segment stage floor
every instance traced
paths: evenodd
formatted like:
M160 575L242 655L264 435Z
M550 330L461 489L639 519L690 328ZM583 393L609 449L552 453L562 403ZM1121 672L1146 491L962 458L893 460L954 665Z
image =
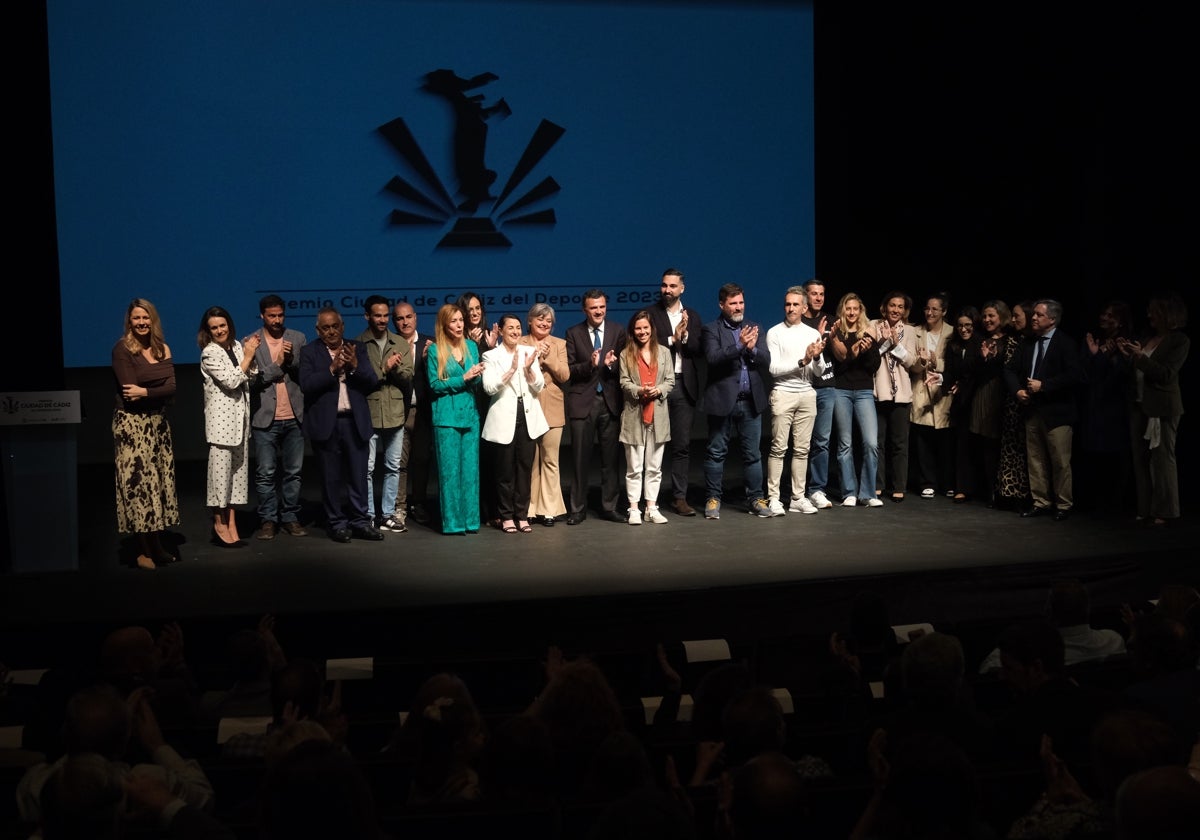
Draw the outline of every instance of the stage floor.
M305 538L281 534L269 543L252 538L258 523L251 504L238 516L246 547L228 550L211 545L204 499L204 463L179 464L182 524L171 531L186 562L148 572L127 566L133 545L116 534L111 465L80 467L80 571L3 578L3 620L10 630L60 622L105 622L275 614L405 615L418 627L443 618L490 622L487 634L497 637L520 626L532 634L591 621L633 631L658 622L691 625L697 634L714 633L730 622L766 623L762 630L786 632L793 622L836 615L858 589L872 587L887 592L896 621L921 620L933 610L951 619L1040 604L1048 580L1067 574L1088 580L1096 603L1152 595L1164 582L1198 582L1200 566L1191 559L1199 528L1186 516L1177 528L1136 528L1131 515L1080 513L1063 523L937 498L927 501L910 493L904 502L761 519L748 515L740 500L729 501L719 522L668 514L670 524L633 527L592 517L577 526L536 527L532 534L506 534L486 527L473 536L447 536L412 523L407 534L388 534L382 542L333 543L313 520L320 510L313 477L305 482ZM316 465L309 461L307 476L316 476Z

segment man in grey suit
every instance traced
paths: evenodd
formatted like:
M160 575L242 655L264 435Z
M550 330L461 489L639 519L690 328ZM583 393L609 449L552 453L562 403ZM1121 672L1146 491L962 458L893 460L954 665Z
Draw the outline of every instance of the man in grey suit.
M255 481L261 527L257 539L272 540L280 528L293 536L304 536L307 532L299 521L301 476L305 450L305 443L301 426L305 402L299 384L299 354L307 339L301 332L285 328L284 300L271 293L260 300L260 311L263 327L260 331L261 341L255 354L254 368L257 372L251 379L251 423L257 463Z

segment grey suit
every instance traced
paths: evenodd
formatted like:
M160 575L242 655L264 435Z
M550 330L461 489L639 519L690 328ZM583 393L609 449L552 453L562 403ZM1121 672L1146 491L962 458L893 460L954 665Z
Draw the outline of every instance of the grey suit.
M264 329L259 331L262 339L255 354L251 383L251 431L255 447L256 464L255 483L258 500L258 513L263 522L297 522L299 517L301 477L305 446L301 425L303 420L304 400L299 384L299 361L301 349L306 345L306 337L296 330L284 329L283 340L292 343L292 354L282 365L273 362ZM284 387L294 419L276 420L278 409L277 387L281 382Z

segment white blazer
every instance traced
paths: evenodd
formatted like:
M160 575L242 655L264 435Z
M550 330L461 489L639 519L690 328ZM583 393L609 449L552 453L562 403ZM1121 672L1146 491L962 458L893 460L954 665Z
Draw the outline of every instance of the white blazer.
M514 437L518 404L523 407L529 438L537 439L548 431L549 427L537 397L546 382L537 359L532 364L533 382L528 382L525 376L524 365L529 355L537 352L534 347L518 345L515 349L519 357L517 370L506 383L503 376L512 368L513 354L501 344L484 353L482 359L485 366L482 377L484 391L492 396L481 438L499 444L510 444Z
M226 446L239 446L247 439L249 422L249 377L239 366L232 363L225 349L213 342L203 348L201 355L201 369L203 380L206 443ZM232 348L234 355L240 364L244 357L242 345L235 340Z

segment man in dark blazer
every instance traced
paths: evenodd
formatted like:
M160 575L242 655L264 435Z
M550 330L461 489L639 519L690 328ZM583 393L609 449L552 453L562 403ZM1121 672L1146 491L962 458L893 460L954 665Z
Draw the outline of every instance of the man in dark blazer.
M336 309L327 306L318 313L316 325L319 340L302 348L300 356L300 385L305 397L305 416L304 431L321 463L323 503L330 536L336 542L347 543L354 537L367 540L382 540L384 535L374 527L368 514L367 495L367 467L369 442L373 433L370 412L365 395L375 387L377 380L363 343L343 340L344 322ZM341 505L343 491L347 495L348 509Z
M259 333L261 340L255 354L254 368L257 372L251 377L251 431L256 453L255 484L261 523L258 540L272 540L280 529L293 536L305 536L307 532L299 521L302 467L304 459L304 439L302 428L304 402L299 383L299 354L307 342L303 333L285 327L285 311L283 298L269 293L260 300L260 315L263 325Z
M761 417L768 405L768 389L763 378L769 370L770 360L765 331L761 333L757 324L744 320L744 293L739 285L727 282L718 292L721 316L703 327L702 344L708 367L708 381L704 397L709 433L704 469L706 486L705 519L720 519L723 482L723 469L730 438L736 434L741 445L746 496L750 512L761 517L771 516L763 491L763 471L761 461Z
M1071 463L1073 428L1077 418L1076 390L1082 379L1082 369L1076 343L1057 328L1063 313L1059 301L1044 299L1036 302L1031 315L1032 338L1021 345L1004 372L1006 384L1021 406L1026 435L1027 463L1033 506L1020 514L1026 518L1052 514L1056 522L1068 519L1073 503Z
M568 525L575 525L586 519L588 478L591 460L593 434L598 438L601 458L601 517L610 521L623 522L627 520L617 510L623 476L619 435L623 399L619 385L619 354L626 342L626 331L619 325L606 319L607 295L598 288L584 292L583 309L586 317L583 322L568 328L565 335L570 381L566 396L566 411L571 432L573 469L569 495Z
M396 303L393 310L393 321L397 334L409 342L413 351L414 375L406 394L408 408L401 457L401 473L394 516L403 526L410 515L415 522L424 525L431 521L431 516L426 507L428 478L433 450L433 428L426 351L434 340L434 336L418 332L417 316L411 304L402 301ZM407 491L410 477L412 486L411 496Z
M671 437L667 445L667 457L670 468L673 501L671 506L680 516L694 516L695 512L687 502L687 494L690 459L689 446L694 414L701 397L701 389L696 360L702 357L701 333L703 327L701 317L697 311L684 306L681 297L685 289L683 272L670 267L663 274L659 301L648 309L659 342L670 350L674 366L676 384L667 397Z

